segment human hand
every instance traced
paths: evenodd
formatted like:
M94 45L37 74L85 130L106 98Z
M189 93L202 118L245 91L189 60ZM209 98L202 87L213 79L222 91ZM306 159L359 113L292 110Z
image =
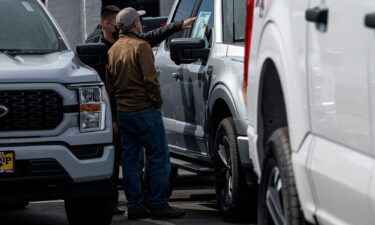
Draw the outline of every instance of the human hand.
M183 23L182 28L185 29L190 29L192 28L192 24L196 19L198 17L191 17L193 18L189 18L183 21Z

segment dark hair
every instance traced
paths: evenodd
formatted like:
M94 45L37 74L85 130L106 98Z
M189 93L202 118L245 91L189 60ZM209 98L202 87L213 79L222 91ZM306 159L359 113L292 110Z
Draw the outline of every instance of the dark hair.
M116 16L121 10L116 6L112 5L108 5L104 7L103 7L101 11L101 18L102 22L104 20L109 20Z

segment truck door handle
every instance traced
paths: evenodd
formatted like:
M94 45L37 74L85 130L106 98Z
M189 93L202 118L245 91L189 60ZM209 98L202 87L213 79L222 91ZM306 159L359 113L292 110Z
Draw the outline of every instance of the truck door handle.
M367 14L365 18L365 23L366 27L371 28L375 28L375 13L370 13L372 14Z
M317 7L315 8L314 8L306 10L305 17L308 22L312 22L314 23L327 25L328 23L328 9L324 9Z
M182 80L183 78L182 74L178 72L174 72L176 73L172 73L172 77L176 79L177 80Z

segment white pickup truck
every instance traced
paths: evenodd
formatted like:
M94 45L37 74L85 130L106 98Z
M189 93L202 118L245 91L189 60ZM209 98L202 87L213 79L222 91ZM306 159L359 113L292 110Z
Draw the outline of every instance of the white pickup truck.
M258 207L258 225L279 224L336 224L371 225L375 224L375 152L374 148L375 128L375 1L371 0L271 0L248 0L246 72L247 80L244 85L247 90L247 103L249 124L248 131L250 153L256 173L260 179L260 189Z

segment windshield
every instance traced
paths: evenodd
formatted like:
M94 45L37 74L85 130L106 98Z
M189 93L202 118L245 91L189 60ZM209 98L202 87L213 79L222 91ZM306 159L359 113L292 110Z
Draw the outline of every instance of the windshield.
M67 48L62 38L59 34L51 21L40 5L37 0L0 0L0 51L21 51L30 52L34 51L47 52L66 50Z

